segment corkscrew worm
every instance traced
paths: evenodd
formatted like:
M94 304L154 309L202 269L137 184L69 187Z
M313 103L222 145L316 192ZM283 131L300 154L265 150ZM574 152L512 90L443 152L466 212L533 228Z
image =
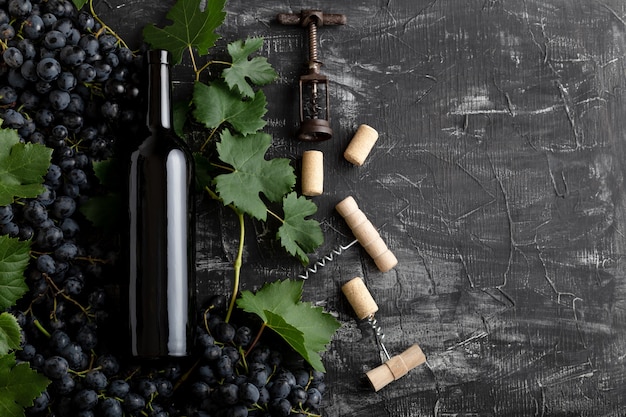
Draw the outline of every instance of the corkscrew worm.
M326 255L319 260L315 262L312 266L307 268L303 274L298 275L297 277L305 280L309 278L310 274L314 274L317 273L319 268L325 267L328 262L332 262L336 257L341 255L344 251L350 248L356 244L359 240L355 240L346 245L340 245L332 250L328 255Z

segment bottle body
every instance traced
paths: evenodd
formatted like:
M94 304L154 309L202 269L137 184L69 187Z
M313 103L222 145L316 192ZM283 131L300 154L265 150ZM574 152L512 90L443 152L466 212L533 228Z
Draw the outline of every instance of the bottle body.
M168 57L161 51L150 51L148 58L148 111L146 135L128 155L126 247L125 273L128 274L127 297L128 327L130 339L130 353L136 357L149 358L180 357L190 355L193 342L195 298L195 241L194 176L193 159L185 144L176 137L171 128L170 92L169 69L166 62Z

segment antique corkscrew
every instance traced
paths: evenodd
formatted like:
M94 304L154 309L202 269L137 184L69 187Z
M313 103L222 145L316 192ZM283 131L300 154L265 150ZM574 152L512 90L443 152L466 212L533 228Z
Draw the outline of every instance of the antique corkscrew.
M320 26L342 25L346 24L346 16L342 14L330 14L324 13L320 10L302 10L299 14L289 13L282 13L277 15L277 21L284 25L299 25L308 29L309 49L308 72L300 77L299 84L299 95L300 127L297 138L303 141L320 141L332 138L333 132L329 122L330 116L328 77L319 72L322 64L319 60L318 53L318 38L317 31Z

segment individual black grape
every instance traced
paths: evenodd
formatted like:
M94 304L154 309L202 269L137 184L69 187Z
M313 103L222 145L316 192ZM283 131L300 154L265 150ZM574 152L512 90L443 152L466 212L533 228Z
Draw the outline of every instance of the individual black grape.
M251 383L247 382L239 385L239 393L238 391L239 400L248 406L255 404L259 399L260 394L257 386Z
M291 403L295 405L302 405L307 399L307 391L303 388L299 386L294 386L291 390L289 394L288 398Z
M203 356L206 360L210 361L214 361L221 357L222 355L222 351L220 347L216 345L209 345L204 349Z
M235 335L236 331L234 327L230 324L223 321L220 321L217 325L215 329L214 336L216 340L222 343L228 343L232 341Z
M279 379L272 382L271 386L268 387L269 392L271 397L277 399L282 399L287 398L291 390L291 386L287 380L283 379Z
M66 36L62 33L57 30L51 30L44 35L42 43L44 47L50 50L60 49L66 46Z
M119 379L111 381L107 389L107 394L112 397L125 398L129 394L130 390L130 385L126 381Z
M48 93L48 100L51 105L53 110L58 110L56 111L65 110L69 106L71 98L69 92L58 89L54 89Z
M101 368L102 372L106 375L110 377L115 375L119 372L120 366L118 360L111 354L104 354L99 356L96 363L99 368Z
M215 384L217 382L217 378L213 370L210 366L205 365L198 367L197 373L199 380L211 385Z
M18 96L17 93L14 88L8 85L3 85L5 86L0 87L0 104L5 105L13 103L17 100Z
M147 400L150 400L153 395L157 393L157 388L154 382L147 378L143 378L138 381L136 389L139 394Z
M42 81L49 82L57 79L62 71L61 65L56 59L52 58L43 58L37 63L36 68L36 74Z
M57 86L60 90L68 92L72 90L76 86L77 82L76 78L73 73L67 71L63 71L59 76L56 81Z
M263 368L264 369L259 369L251 370L249 376L249 381L253 384L259 388L264 387L266 384L268 380L268 372Z
M104 373L99 370L90 370L85 376L83 380L83 385L96 391L100 391L105 389L108 384L108 380Z
M225 383L219 386L218 391L219 398L223 403L228 405L232 405L236 404L238 400L238 396L239 388L238 386L232 383Z
M233 342L237 345L243 347L248 347L252 339L252 332L250 328L246 326L241 326L236 329L235 335L233 338Z
M5 109L0 115L3 120L3 127L7 127L15 129L19 129L24 125L25 121L24 116L15 110L13 109Z
M229 378L233 376L234 370L232 362L229 356L223 355L216 360L215 367L217 374L222 378Z
M124 398L123 402L125 410L129 413L136 413L140 411L145 408L146 404L145 400L142 396L138 394L133 392L129 392Z
M47 391L43 391L38 397L33 400L33 405L27 408L27 412L35 414L44 411L48 406L50 402L50 396Z
M54 254L54 258L60 261L69 261L74 259L78 254L78 248L75 243L69 242L63 242L59 247L55 249Z
M80 410L90 410L94 408L98 402L98 393L91 389L81 389L73 398L73 404Z
M291 412L291 403L287 399L283 398L276 398L271 401L270 405L270 409L273 415L281 417L288 417Z
M292 372L295 378L295 381L296 385L303 387L308 387L310 381L312 377L311 378L311 373L305 369L301 368L302 369L297 369Z
M12 68L18 68L24 63L24 58L22 52L16 47L10 47L6 49L2 52L2 57L6 65Z
M73 377L68 374L66 374L59 379L53 381L52 384L55 392L62 395L67 395L72 393L76 387L76 383Z
M322 399L322 395L318 389L316 388L309 388L307 391L307 398L305 402L305 405L314 409L319 409Z
M159 378L154 381L158 395L164 398L170 398L174 393L174 386L171 381L165 378Z
M0 224L6 224L12 221L14 217L14 215L13 210L11 205L7 205L5 206L0 206Z
M43 36L45 29L45 25L43 19L37 14L30 14L25 20L22 28L22 32L27 39L34 40L41 38ZM35 56L33 55L31 58Z
M27 16L31 13L32 9L32 3L28 0L9 0L8 5L8 11L11 16L15 18L23 18Z
M61 244L63 240L63 234L60 228L53 226L49 226L40 229L36 236L35 241L36 245L41 249L46 250L53 250Z
M15 29L8 23L3 23L1 24L0 25L0 40L4 41L8 41L14 38L15 36Z
M52 379L59 379L66 375L69 369L69 365L68 361L64 358L60 356L52 356L45 360L43 367L43 371L45 375Z
M36 265L37 269L41 272L50 275L54 274L56 270L56 263L53 257L48 254L43 254L37 258Z
M99 405L99 415L102 417L123 417L123 410L122 405L118 399L109 397L101 401Z
M40 202L36 200L30 200L23 206L22 212L24 219L30 223L34 226L41 225L44 221L48 219L48 213L44 205Z
M210 385L203 381L197 381L192 383L190 390L191 394L198 400L203 400L209 397L211 390Z

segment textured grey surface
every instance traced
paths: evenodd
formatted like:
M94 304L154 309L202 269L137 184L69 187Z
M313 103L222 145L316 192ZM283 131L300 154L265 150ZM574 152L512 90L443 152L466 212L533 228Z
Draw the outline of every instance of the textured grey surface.
M333 206L348 195L353 195L399 260L397 268L381 274L363 249L356 244L305 282L305 298L328 308L343 324L324 358L329 375L324 416L623 416L626 412L626 283L623 258L625 241L624 194L626 4L622 1L375 0L290 2L230 0L221 44L250 36L265 36L264 54L280 74L276 83L265 88L269 104L267 132L275 137L271 155L291 158L297 168L303 150L316 148L325 152L325 194L314 199L327 241L312 258L319 259L354 238ZM276 13L315 8L348 15L347 26L320 28L322 70L331 80L331 109L335 139L312 146L293 140L297 123L297 81L306 58L306 37L303 29L278 25L274 20ZM357 275L363 277L380 308L377 317L393 355L419 342L429 362L376 394L360 383L363 372L379 364L372 330L356 322L339 286ZM205 203L199 218L198 255L201 296L229 291L238 227L230 212ZM266 280L298 276L304 270L273 244L271 235L262 225L249 223L242 288L257 289ZM97 3L104 19L129 38L137 37L144 23L164 21L164 13L173 2L111 1ZM363 167L350 166L341 156L354 131L363 122L379 130L380 139ZM178 88L184 90L190 81L180 74Z

